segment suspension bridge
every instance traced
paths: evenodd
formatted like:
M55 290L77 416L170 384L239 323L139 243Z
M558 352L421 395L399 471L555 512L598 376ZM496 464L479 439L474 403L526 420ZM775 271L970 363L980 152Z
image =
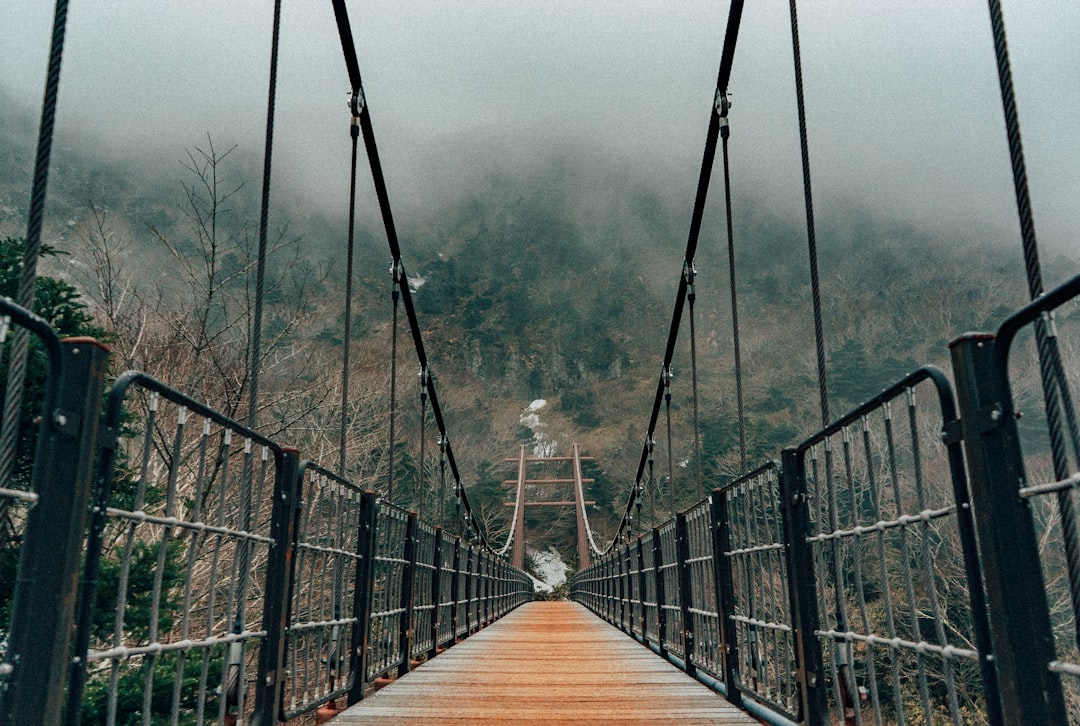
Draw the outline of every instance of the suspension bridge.
M68 5L57 1L19 299L0 302L7 378L0 460L1 543L16 565L0 641L0 724L303 723L337 714L337 723L591 721L811 724L845 723L1080 724L1080 534L1077 529L1080 441L1063 328L1074 319L1080 276L1051 291L1043 288L1001 8L988 0L1030 298L995 331L962 334L951 343L951 375L930 365L919 368L838 418L830 413L795 2L790 4L822 428L754 468L747 461L740 378L736 375L743 474L724 482L699 481L700 500L667 519L642 510L659 492L666 457L670 493L672 364L685 315L689 328L696 452L698 456L694 258L718 147L723 158L736 369L740 359L728 161L728 88L744 3L731 3L672 321L635 478L628 484L619 527L605 542L591 529L579 448L568 457L570 476L532 476L529 465L556 461L519 449L509 535L498 544L480 523L457 465L400 249L345 2L332 0L352 95L348 280L351 276L358 146L364 144L392 257L395 378L399 310L403 308L419 367L424 421L435 421L440 481L419 484L441 492L437 524L396 504L392 460L384 496L363 489L343 476L344 440L337 471L261 432L257 415L262 289L257 289L248 421L241 422L145 373L128 370L106 385L109 350L91 338L60 338L32 309ZM537 505L575 507L579 568L571 579L571 602L534 602L534 585L524 571L525 509ZM1024 347L1037 354L1041 412L1030 415L1048 444L1039 465L1022 450L1015 387ZM275 5L259 248L262 280L270 180L280 2ZM573 489L573 497L530 502L526 492L545 482ZM30 419L20 418L29 376L41 374L41 397ZM342 396L348 401L350 285L347 291ZM668 436L656 437L663 412ZM396 435L391 414L389 455Z

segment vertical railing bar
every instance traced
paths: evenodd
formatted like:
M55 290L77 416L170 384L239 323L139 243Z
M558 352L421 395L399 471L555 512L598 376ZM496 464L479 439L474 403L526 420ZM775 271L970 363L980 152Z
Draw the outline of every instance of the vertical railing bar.
M854 474L849 427L845 426L842 430L842 453L844 472L844 482L848 492L849 526L853 528L859 524L859 513L856 492L857 483ZM872 632L865 596L865 585L863 569L863 541L856 539L851 544L851 554L854 561L856 598L863 629L866 633ZM882 726L882 717L878 692L874 648L867 648L865 660L873 715L877 726ZM854 671L854 662L850 665Z

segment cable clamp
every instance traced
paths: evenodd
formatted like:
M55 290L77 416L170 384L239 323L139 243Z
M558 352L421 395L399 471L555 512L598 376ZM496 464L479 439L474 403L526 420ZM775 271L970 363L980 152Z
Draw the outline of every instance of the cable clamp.
M718 88L716 92L714 103L715 112L721 117L721 123L726 123L727 116L731 105L729 96L726 92L722 91Z
M366 105L366 99L361 86L352 90L349 95L349 104L352 114L354 125L359 125L359 118Z

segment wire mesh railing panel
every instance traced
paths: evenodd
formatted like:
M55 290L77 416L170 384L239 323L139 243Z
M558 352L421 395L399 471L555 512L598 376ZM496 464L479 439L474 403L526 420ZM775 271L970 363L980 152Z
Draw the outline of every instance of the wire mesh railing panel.
M690 597L686 609L691 619L690 628L694 635L691 652L687 654L688 660L696 667L723 682L723 648L714 568L713 545L713 523L712 500L706 499L686 511L685 515L687 538L687 560L685 564L689 571Z
M443 647L455 640L454 621L454 616L456 608L456 585L459 574L455 568L457 542L457 538L449 538L444 535L440 549L440 581L438 646Z
M102 458L96 501L107 504L96 508L87 558L87 581L98 581L90 623L82 718L112 725L137 711L153 719L224 721L226 714L243 714L257 660L267 557L271 544L269 524L281 451L274 443L142 374L124 374L111 392L106 422L118 437Z
M645 621L644 629L645 641L649 643L657 643L659 639L658 618L658 596L657 579L655 565L655 556L652 535L640 538L639 543L644 574L643 578L645 586L643 606Z
M663 592L662 615L664 626L663 647L669 652L683 657L683 642L681 636L683 626L679 582L678 551L675 520L670 520L658 528L659 544L661 559L658 569L658 575L662 580Z
M415 539L415 561L413 579L413 600L411 624L412 636L409 656L414 658L433 649L433 630L436 615L433 593L437 568L436 555L436 538L442 534L432 525L420 521L416 523Z
M466 607L468 614L469 633L477 628L480 620L479 616L480 602L478 589L480 585L480 570L481 566L480 553L476 547L469 547L469 577L466 585L467 599Z
M459 561L455 586L454 600L457 623L455 627L455 637L462 637L468 634L470 628L469 617L469 601L470 587L469 580L472 570L472 547L462 542L459 547Z
M941 439L946 414L941 396L952 395L943 377L921 372L912 375L804 443L799 449L805 464L812 547L821 622L819 631L829 683L829 705L837 719L846 714L860 720L966 723L972 714L986 713L980 699L981 684L961 530L957 517L957 489L967 483L953 479L957 472L948 446Z
M632 540L626 547L627 570L629 575L628 590L628 595L630 611L630 632L638 637L642 637L643 596L641 578L641 567L639 553L639 540Z
M285 719L291 719L347 693L356 675L350 671L349 651L357 624L354 608L357 566L363 556L359 534L362 490L316 465L307 462L302 468L301 500L293 559L294 573L285 646L287 665L283 705Z
M739 658L738 670L739 688L791 717L798 709L798 694L792 665L795 655L789 597L789 578L781 513L779 469L773 462L726 486L730 548L725 554L730 564L733 584L733 611L728 618L735 632Z
M401 601L408 564L405 555L409 516L408 512L380 500L378 507L378 516L375 539L374 574L371 613L369 621L369 644L367 680L373 680L401 666L409 656L402 651L400 642L401 620L407 610Z
M1077 414L1077 391L1080 385L1080 278L1076 278L1024 309L1006 323L998 335L1009 389L1022 453L1025 478L1021 492L1033 520L1054 641L1055 660L1049 666L1061 679L1065 704L1071 722L1080 722L1080 507L1080 421Z

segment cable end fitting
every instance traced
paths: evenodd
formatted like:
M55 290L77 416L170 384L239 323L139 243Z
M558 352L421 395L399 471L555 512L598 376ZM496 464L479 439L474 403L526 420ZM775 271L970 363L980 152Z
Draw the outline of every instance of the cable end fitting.
M727 115L731 105L729 96L726 91L722 91L717 89L714 101L715 112L721 117L721 123L726 124Z

